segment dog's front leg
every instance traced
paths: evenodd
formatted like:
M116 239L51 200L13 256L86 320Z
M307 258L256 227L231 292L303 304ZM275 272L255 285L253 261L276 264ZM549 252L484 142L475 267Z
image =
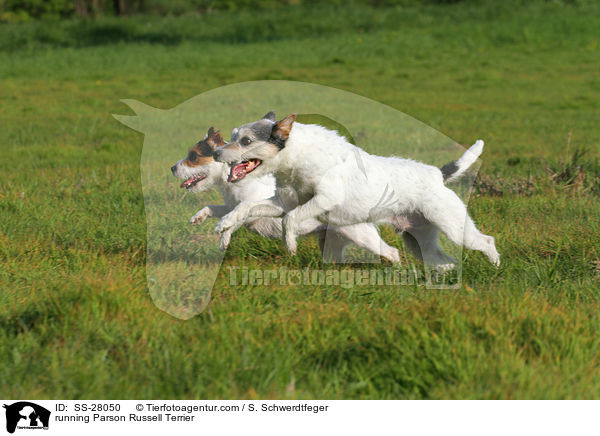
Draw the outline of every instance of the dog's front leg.
M290 254L295 255L297 250L297 240L301 223L306 220L311 219L315 219L319 216L331 210L336 205L330 199L322 195L315 195L311 200L287 213L283 220L283 242L287 250Z
M229 243L230 238L232 233L247 222L250 218L273 217L279 217L285 212L276 196L269 199L253 202L243 202L239 204L230 212L221 219L215 228L215 232L221 234L221 241L220 245L221 249L225 249Z
M203 208L199 211L189 220L192 225L198 225L205 221L208 217L215 217L222 218L229 210L228 206L222 205L210 205Z
M283 208L276 197L271 197L273 198L252 202L249 201L240 203L230 212L225 215L219 222L215 228L215 233L221 233L227 230L233 229L234 230L242 226L250 218L273 217L281 216L284 212Z

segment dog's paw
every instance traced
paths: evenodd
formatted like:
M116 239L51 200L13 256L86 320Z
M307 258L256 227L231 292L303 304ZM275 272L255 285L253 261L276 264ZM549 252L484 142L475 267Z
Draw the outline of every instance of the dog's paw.
M443 273L451 271L455 269L456 267L454 263L449 263L445 264L439 264L435 265L435 270L439 273Z
M288 253L292 255L295 255L297 251L297 236L294 230L295 226L294 225L295 222L293 218L292 214L288 214L283 218L282 227L282 239L285 247Z
M233 228L237 225L237 220L234 215L230 213L230 214L225 215L218 223L215 228L215 231L217 234L221 234Z
M401 263L401 259L399 250L393 247L389 247L389 249L382 253L383 256L391 262L396 265L400 265Z
M198 225L204 222L207 218L211 216L210 210L208 207L204 207L204 208L197 212L190 220L190 224L193 225Z
M219 247L221 251L225 251L229 245L230 244L232 232L228 230L221 233L219 244Z
M284 237L284 244L288 253L294 256L297 252L297 242L296 235L290 234L288 231Z
M225 228L222 224L220 220L215 227L214 232L218 234L222 234L225 230Z
M500 257L501 256L497 255L490 258L490 262L497 268L500 267Z

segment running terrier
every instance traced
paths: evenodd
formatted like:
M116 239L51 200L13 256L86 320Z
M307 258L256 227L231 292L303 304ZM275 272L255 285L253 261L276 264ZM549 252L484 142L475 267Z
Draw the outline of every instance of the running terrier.
M317 219L330 225L343 226L366 222L392 224L402 235L407 249L426 263L442 270L454 268L454 260L438 247L438 231L442 231L454 243L483 252L494 265L499 266L500 260L493 237L482 234L475 226L460 198L444 184L461 176L476 160L483 150L483 141L479 140L456 161L439 168L407 159L371 155L350 143L336 132L317 125L307 125L295 122L295 113L277 121L274 112L269 112L261 119L234 129L231 142L218 148L214 153L215 160L230 165L228 181L233 184L274 174L277 185L277 196L265 200L241 203L231 212L221 219L215 230L222 234L237 228L251 218L271 216L283 216L283 241L288 251L294 255L298 247L296 240L303 221ZM285 196L290 191L296 197L293 202ZM285 206L290 203L299 205L292 208Z

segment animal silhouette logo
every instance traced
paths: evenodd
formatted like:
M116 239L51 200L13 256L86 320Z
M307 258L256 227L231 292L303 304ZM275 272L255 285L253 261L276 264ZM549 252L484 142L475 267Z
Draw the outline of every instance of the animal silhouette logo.
M320 124L339 132L365 151L380 156L404 156L438 167L466 153L464 147L431 127L393 108L346 91L302 82L265 80L232 84L205 92L171 108L159 109L131 99L122 100L133 112L127 115L113 115L119 122L144 135L140 164L140 171L146 223L146 278L150 296L157 307L180 319L189 319L204 311L208 304L224 258L224 253L220 248L220 237L214 231L216 222L208 220L201 225L189 225L189 217L215 198L213 193L195 195L179 190L179 182L172 176L171 167L194 144L204 137L210 125L223 132L223 138L227 140L232 129L259 117L269 109L281 114L296 113L306 117L301 122L307 124ZM384 215L399 194L390 188L382 190L378 203L369 214L369 219ZM479 163L471 167L471 172L451 187L466 205ZM358 177L372 177L359 153L347 157L347 168ZM380 258L354 246L347 255L348 263L378 263ZM461 245L447 244L442 234L441 246L453 259L462 259ZM461 266L457 264L457 282L426 285L432 289L456 288L460 286ZM338 192L338 197L352 197L353 191ZM412 271L413 267L409 257L402 268ZM232 259L228 262L243 262L244 259ZM327 237L324 246L333 240Z
M7 405L2 405L6 410L6 428L9 433L14 433L17 428L22 429L48 429L51 412L43 407L31 402L22 401Z

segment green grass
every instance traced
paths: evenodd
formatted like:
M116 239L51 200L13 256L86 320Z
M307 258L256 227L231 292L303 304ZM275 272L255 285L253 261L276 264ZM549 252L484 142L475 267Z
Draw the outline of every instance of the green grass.
M537 3L516 7L487 4L388 9L305 7L175 18L137 18L88 22L32 23L0 26L0 360L0 397L25 398L599 398L600 260L600 203L597 196L600 98L599 7ZM259 79L285 79L319 83L364 95L407 113L465 145L480 137L487 141L480 175L493 189L478 189L468 207L483 232L494 235L504 264L496 271L479 253L463 251L463 288L458 291L433 291L421 287L231 286L227 269L222 269L207 310L189 321L180 321L155 308L149 295L145 277L146 227L139 166L143 137L115 121L110 114L129 112L118 100L131 97L160 108L170 108L202 92L226 84ZM315 239L302 239L298 257L288 257L279 242L264 240L242 229L234 238L224 264L266 267L349 269L321 265ZM181 227L197 209L189 195ZM571 164L576 148L589 149L580 165ZM387 241L397 241L389 229L382 229Z

